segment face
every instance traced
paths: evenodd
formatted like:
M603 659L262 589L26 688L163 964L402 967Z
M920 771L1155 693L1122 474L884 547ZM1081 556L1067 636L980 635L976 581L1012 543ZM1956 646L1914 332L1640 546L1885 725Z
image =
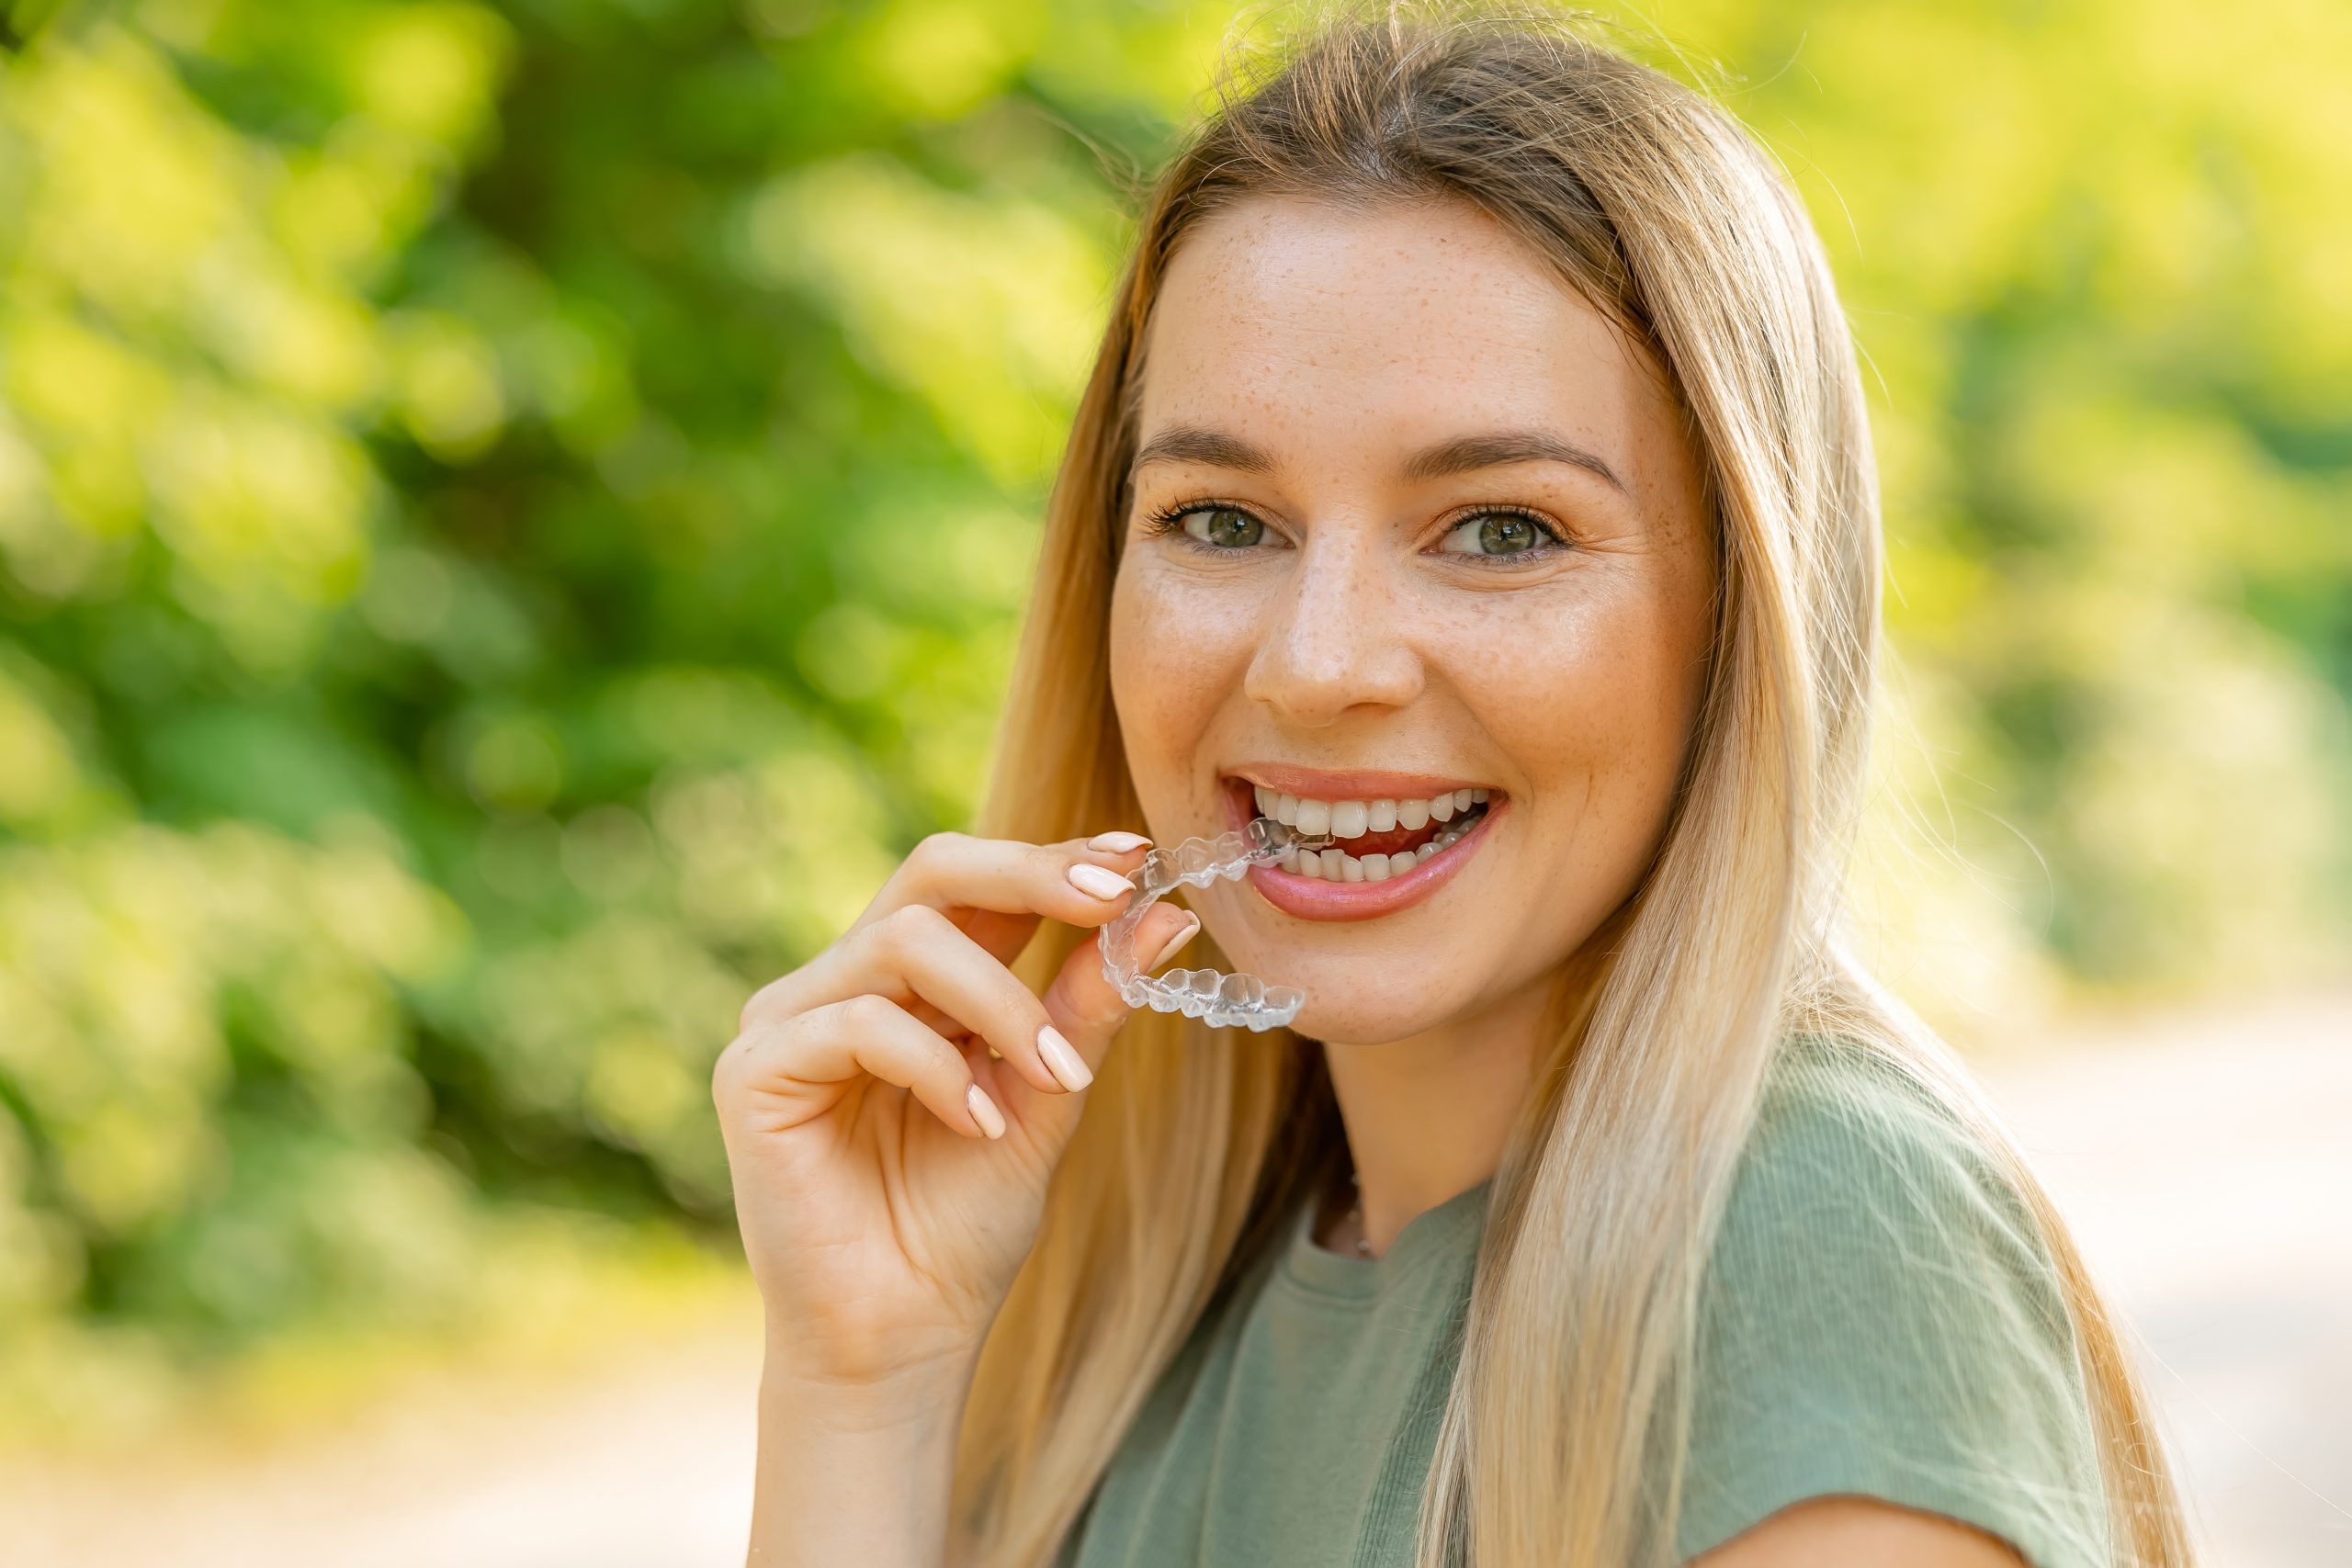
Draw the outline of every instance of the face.
M1697 464L1657 367L1495 220L1467 205L1429 203L1355 212L1306 199L1260 197L1223 209L1179 245L1148 327L1136 473L1114 593L1110 675L1127 759L1151 834L1162 846L1228 831L1261 813L1335 836L1328 851L1185 896L1234 966L1308 993L1295 1028L1322 1041L1385 1043L1461 1023L1527 996L1579 954L1634 890L1662 835L1701 694L1712 626L1713 557Z

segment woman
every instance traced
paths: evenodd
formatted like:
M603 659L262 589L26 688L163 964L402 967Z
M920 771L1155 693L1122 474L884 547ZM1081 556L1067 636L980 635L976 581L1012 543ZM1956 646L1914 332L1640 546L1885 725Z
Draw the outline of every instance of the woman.
M979 833L927 839L833 947L754 997L714 1077L747 1246L769 1316L752 1560L864 1564L2179 1564L2189 1561L2178 1505L2120 1339L2047 1201L1950 1054L1868 978L1836 938L1840 857L1862 785L1880 612L1876 485L1852 347L1818 244L1796 197L1735 122L1694 94L1551 20L1449 10L1429 18L1339 17L1220 106L1154 192L1059 473L995 780ZM1250 1034L1125 1007L1090 935L1125 907L1148 843L1220 834L1261 813L1335 836L1333 848L1146 911L1138 948L1304 987L1295 1030Z

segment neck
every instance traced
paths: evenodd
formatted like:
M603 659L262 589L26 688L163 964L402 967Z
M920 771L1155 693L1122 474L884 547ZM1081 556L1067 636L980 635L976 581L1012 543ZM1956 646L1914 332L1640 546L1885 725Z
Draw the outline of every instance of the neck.
M1325 1041L1323 1050L1354 1170L1360 1213L1355 1231L1380 1256L1410 1220L1495 1174L1542 1057L1554 1047L1558 1029L1588 1016L1633 910L1630 899L1600 923L1563 964L1487 1006L1412 1036L1364 1045Z
M1374 1043L1323 1043L1323 1051L1355 1171L1361 1218L1356 1228L1376 1255L1385 1254L1406 1223L1494 1175L1528 1091L1538 1054L1545 1045L1557 977L1546 976L1491 1006L1415 1035Z

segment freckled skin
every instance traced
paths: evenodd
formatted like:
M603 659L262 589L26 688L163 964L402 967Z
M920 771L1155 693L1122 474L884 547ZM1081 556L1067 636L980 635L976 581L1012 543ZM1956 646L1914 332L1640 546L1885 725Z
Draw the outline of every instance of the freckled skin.
M1321 1041L1372 1043L1488 1034L1525 1019L1544 978L1578 953L1632 892L1658 841L1702 686L1714 570L1697 463L1657 367L1502 226L1465 203L1426 203L1355 212L1302 198L1258 197L1205 220L1178 247L1148 327L1139 435L1184 423L1232 433L1272 452L1278 469L1259 475L1192 461L1150 463L1138 475L1112 605L1111 681L1148 831L1163 845L1223 830L1218 773L1249 760L1420 772L1483 781L1512 797L1472 860L1430 899L1376 919L1322 923L1283 914L1243 881L1186 895L1235 966L1307 990L1297 1029ZM1631 493L1575 465L1535 460L1414 482L1400 474L1403 455L1450 436L1525 428L1547 431L1600 455ZM1182 533L1148 536L1144 521L1158 509L1199 501L1240 508L1264 523L1263 542L1216 555ZM1529 508L1568 541L1523 565L1477 556L1477 507Z

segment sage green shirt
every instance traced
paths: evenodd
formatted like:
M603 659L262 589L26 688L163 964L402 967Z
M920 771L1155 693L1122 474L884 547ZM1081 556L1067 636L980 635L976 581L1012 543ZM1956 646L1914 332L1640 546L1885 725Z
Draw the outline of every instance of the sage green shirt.
M1676 1553L1688 1559L1806 1496L1857 1493L1955 1517L2007 1539L2034 1568L2107 1568L2109 1538L2075 1343L2050 1260L2020 1201L1951 1116L1899 1074L1855 1047L1805 1037L1789 1042L1770 1079L1702 1289L1696 1398ZM1311 1240L1311 1208L1299 1209L1284 1238L1204 1319L1156 1384L1057 1561L1062 1568L1400 1568L1408 1563L1420 1498L1453 1373L1489 1183L1482 1183L1412 1219L1381 1258L1339 1255Z

